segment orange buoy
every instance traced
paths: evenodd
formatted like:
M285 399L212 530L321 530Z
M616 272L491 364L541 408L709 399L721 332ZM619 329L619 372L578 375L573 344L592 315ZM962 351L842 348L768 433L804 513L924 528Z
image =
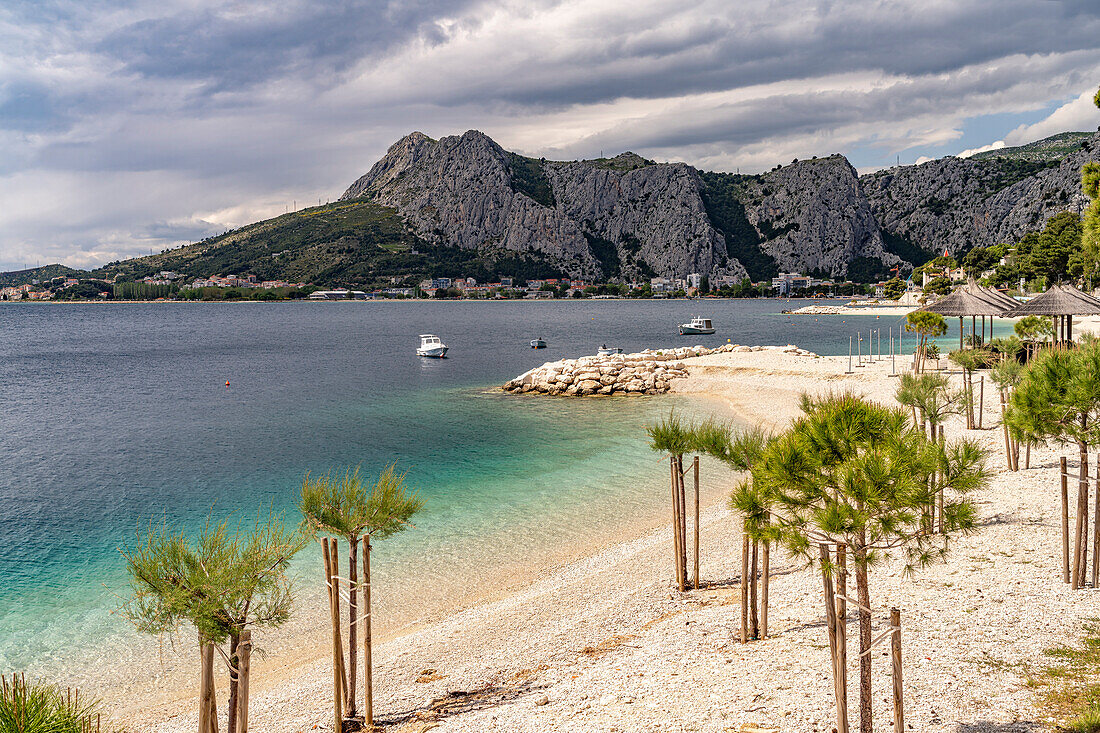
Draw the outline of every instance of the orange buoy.
M228 379L225 383L225 386L228 387L230 386L230 383Z

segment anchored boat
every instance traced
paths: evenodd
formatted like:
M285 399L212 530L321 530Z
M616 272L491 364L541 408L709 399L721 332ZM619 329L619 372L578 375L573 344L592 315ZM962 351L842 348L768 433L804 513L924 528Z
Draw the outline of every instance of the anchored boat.
M608 347L604 344L598 351L598 355L603 356L618 354L622 354L623 352L622 348L616 347Z
M714 334L715 332L711 319L698 317L693 316L691 322L679 325L679 331L680 335L689 335Z
M546 348L547 345L545 340L541 338L537 338L530 341L530 347L533 349L539 349Z
M431 334L420 334L421 343L416 352L418 356L436 358L444 358L448 349L446 345L442 343L439 337Z

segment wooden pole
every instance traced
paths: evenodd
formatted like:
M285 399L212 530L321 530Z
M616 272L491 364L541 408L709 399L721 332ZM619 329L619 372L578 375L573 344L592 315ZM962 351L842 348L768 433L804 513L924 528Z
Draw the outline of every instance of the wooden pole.
M758 569L759 541L754 539L752 542L752 553L750 577L750 636L756 639L760 639L758 608Z
M978 406L978 429L982 429L983 423L984 399L984 375L980 375L980 386Z
M371 538L369 534L364 540L363 557L363 612L362 619L364 626L363 634L364 654L364 718L366 729L370 731L373 727L373 672L372 649L372 610L370 565L371 543Z
M941 471L939 477L937 491L938 519L937 518L939 534L944 534L944 520L943 516L944 510L944 477ZM938 428L938 440L942 450L945 445L944 426L940 425Z
M680 504L680 576L683 580L683 585L680 590L687 591L687 498L684 486L684 465L683 456L676 456L676 484L678 488L676 495Z
M332 633L333 667L333 692L335 731L341 731L343 715L343 670L338 611L335 605L337 589L334 584L332 561L334 553L330 552L329 538L322 538L322 548L325 571L325 579L328 592L330 611L330 622Z
M201 667L198 729L199 733L210 733L213 726L217 725L216 717L212 722L211 715L214 708L213 660L214 648L213 644L201 639L200 653Z
M846 553L846 544L840 543L837 547L837 586L839 593L836 604L837 650L837 670L839 677L837 684L841 694L839 705L839 712L846 721L848 717L847 690L847 644L846 640L847 622L847 614L846 603L847 589L846 578L847 574Z
M762 555L761 610L761 619L760 617L761 629L760 638L763 639L767 638L768 632L768 616L769 594L770 568L770 543L764 540Z
M837 634L836 602L831 574L829 570L829 550L823 543L819 547L822 563L822 568L826 613L826 620L834 683L834 693L837 709L837 733L848 733L848 725L847 716L844 710L844 701L847 691L841 689L838 653Z
M741 596L741 639L742 643L747 643L749 637L748 620L749 582L749 562L750 542L748 532L743 532L742 539L742 549Z
M1087 452L1081 452L1081 466L1079 472L1079 493L1078 510L1082 514L1081 531L1081 555L1080 560L1081 566L1079 576L1079 587L1085 587L1088 566L1089 544L1089 488L1088 459Z
M1085 512L1082 506L1082 499L1080 487L1080 482L1078 482L1078 490L1077 505L1075 519L1073 560L1071 576L1071 586L1073 590L1080 589L1082 580L1081 573L1082 564L1081 562L1082 546L1082 528Z
M1064 455L1060 460L1060 477L1062 524L1063 568L1063 581L1067 584L1071 582L1070 566L1069 537L1068 479L1067 470L1067 459Z
M693 576L695 589L700 588L700 484L699 479L700 475L699 462L699 457L695 456L693 462L694 511L694 523L693 527L694 535L694 571Z
M1098 572L1100 572L1100 454L1097 455L1097 465L1095 471L1095 481L1096 491L1094 497L1093 534L1093 550L1091 570L1091 584L1095 589L1098 584Z
M238 662L238 685L237 704L238 708L236 733L248 733L248 712L249 694L250 660L252 647L251 636L251 631L246 629L241 632L237 650Z
M1013 463L1012 448L1012 444L1006 419L1006 400L1003 388L1000 392L1001 419L1006 452L1006 460L1008 468L1011 472L1016 470Z
M900 609L892 608L890 612L890 623L892 628L891 641L892 671L894 719L894 731L900 732L905 730L904 720L902 662Z
M680 549L680 530L679 507L675 458L670 456L670 476L672 491L671 495L672 499L673 556L674 560L675 582L680 591L684 591L684 583L681 576Z
M1025 443L1025 469L1030 469L1030 462L1031 444L1029 441Z

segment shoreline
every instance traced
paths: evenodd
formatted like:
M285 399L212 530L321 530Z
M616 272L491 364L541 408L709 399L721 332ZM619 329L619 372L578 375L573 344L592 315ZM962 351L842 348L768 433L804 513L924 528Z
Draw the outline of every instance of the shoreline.
M667 730L683 727L715 732L750 728L809 733L834 725L819 577L783 556L773 555L772 634L766 641L739 644L739 520L721 504L722 495L736 475L710 465L702 473L710 500L702 518L702 589L681 594L672 589L666 520L654 515L650 528L635 524L633 533L592 543L518 583L385 641L376 648L376 712L388 731L484 731ZM872 569L872 601L877 635L890 605L903 609L906 717L915 729L936 733L1028 731L1044 722L1026 683L1026 665L1052 646L1069 641L1095 609L1090 591L1071 591L1061 583L1057 506L1049 500L1057 484L1057 449L1034 449L1031 470L1007 472L998 429L965 432L957 415L946 424L950 440L965 435L989 449L990 488L976 498L981 530L953 541L948 560L907 577L896 558ZM775 351L713 354L686 360L689 377L675 382L671 393L719 399L738 419L778 430L796 414L799 393L849 389L875 400L891 403L896 382L885 359L846 376L846 357L801 358ZM314 661L258 678L251 706L257 731L330 730L331 671L323 645ZM186 731L194 728L194 700L182 698L158 711L154 722L134 720L135 730ZM889 722L889 673L877 661L874 682L875 717ZM998 411L988 398L984 413L986 426L997 426ZM1028 600L1043 596L1043 608Z

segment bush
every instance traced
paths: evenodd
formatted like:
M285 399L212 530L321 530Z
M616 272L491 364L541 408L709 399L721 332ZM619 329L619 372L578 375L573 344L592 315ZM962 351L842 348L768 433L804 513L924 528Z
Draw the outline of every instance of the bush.
M72 698L55 685L29 684L23 678L12 676L10 681L1 677L3 683L0 687L0 731L26 733L85 733L93 728L100 713L98 701L93 700Z

